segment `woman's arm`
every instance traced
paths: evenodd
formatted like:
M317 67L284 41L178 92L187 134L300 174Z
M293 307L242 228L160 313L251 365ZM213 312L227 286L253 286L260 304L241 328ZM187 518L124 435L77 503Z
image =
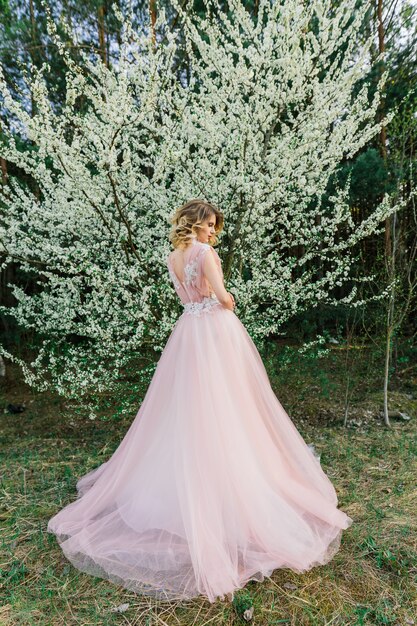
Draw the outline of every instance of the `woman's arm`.
M232 295L226 291L223 281L212 252L210 251L209 253L204 255L203 264L203 273L213 288L215 294L221 304L230 310L233 310L234 306L234 301Z

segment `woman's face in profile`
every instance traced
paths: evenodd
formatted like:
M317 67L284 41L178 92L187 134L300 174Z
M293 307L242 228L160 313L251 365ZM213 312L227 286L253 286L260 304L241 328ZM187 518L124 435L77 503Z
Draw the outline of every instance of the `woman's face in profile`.
M216 215L213 213L202 223L199 230L198 240L203 243L208 243L211 237L215 235Z

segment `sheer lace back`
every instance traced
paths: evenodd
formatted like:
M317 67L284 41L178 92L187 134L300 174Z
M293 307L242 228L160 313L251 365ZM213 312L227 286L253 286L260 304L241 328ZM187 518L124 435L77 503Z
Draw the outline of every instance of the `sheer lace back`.
M184 258L184 279L182 282L175 272L172 261L175 254L178 254L175 250L168 255L167 260L168 271L176 292L184 306L185 312L197 314L211 310L215 306L220 304L209 282L204 274L203 263L206 254L209 253L213 254L220 273L223 279L223 274L220 259L215 249L208 244L200 242L194 238L191 245L183 252Z

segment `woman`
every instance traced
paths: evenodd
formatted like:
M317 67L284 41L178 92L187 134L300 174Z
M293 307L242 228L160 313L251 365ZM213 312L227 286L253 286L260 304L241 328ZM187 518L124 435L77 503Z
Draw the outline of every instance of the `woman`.
M188 599L202 594L212 603L218 598L234 598L234 591L252 580L261 581L276 568L289 568L299 573L328 562L339 549L342 531L354 521L338 508L335 489L274 394L260 356L249 335L234 312L234 297L225 289L220 258L211 244L223 227L223 215L213 204L193 199L175 211L170 238L174 248L167 258L168 272L184 308L166 344L138 414L111 459L77 481L78 498L55 515L48 523L48 531L55 533L65 555L78 569L110 580L132 590L162 599Z

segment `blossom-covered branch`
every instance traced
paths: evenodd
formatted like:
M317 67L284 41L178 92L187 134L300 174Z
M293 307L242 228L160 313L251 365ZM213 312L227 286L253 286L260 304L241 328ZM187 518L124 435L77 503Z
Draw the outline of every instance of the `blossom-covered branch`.
M337 7L328 0L271 2L260 0L257 16L251 16L239 0L230 0L227 15L214 0L206 3L206 19L186 11L175 0L171 1L182 21L181 29L172 33L163 8L155 24L156 46L147 26L138 34L127 17L119 16L124 24L117 66L110 67L80 51L81 62L74 61L50 20L50 34L66 64L66 99L59 113L52 108L42 73L33 70L29 87L37 112L32 118L23 102L12 98L2 73L0 79L4 124L2 155L36 181L38 196L19 178L10 176L2 197L0 236L3 268L15 258L37 280L37 292L29 294L14 285L15 306L8 310L23 328L35 328L44 338L40 353L30 366L21 362L28 383L44 387L51 383L62 394L76 397L91 388L108 389L130 358L151 347L161 351L180 309L166 270L168 219L176 207L192 197L204 197L224 210L226 226L219 245L228 287L235 294L238 314L255 339L277 333L292 316L322 301L335 302L334 287L348 283L358 241L376 231L385 216L398 209L388 197L361 223L353 222L346 187L327 197L328 184L343 159L350 158L390 121L392 113L379 123L374 122L386 73L371 96L368 81L368 53L373 36L358 49L357 33L368 8L350 0ZM189 82L184 79L184 67L176 68L181 57L188 66ZM21 139L30 142L30 149L21 150ZM353 301L354 289L343 300ZM1 347L4 355L18 359Z

